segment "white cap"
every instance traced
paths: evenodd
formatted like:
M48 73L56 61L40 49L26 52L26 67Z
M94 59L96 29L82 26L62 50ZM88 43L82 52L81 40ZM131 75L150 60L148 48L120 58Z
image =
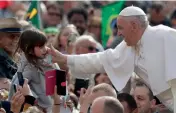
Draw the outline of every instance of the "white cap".
M142 9L138 7L134 6L130 6L125 8L118 14L121 16L143 16L141 15L145 16L146 15Z

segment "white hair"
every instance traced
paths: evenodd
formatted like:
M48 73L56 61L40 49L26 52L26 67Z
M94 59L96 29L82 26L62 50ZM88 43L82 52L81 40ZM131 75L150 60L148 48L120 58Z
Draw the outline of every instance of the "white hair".
M148 19L146 15L139 15L135 16L131 16L127 17L128 19L133 20L135 19L136 20L139 22L142 28L146 28L149 24L149 23Z
M78 37L74 43L73 53L71 54L75 54L76 53L76 49L79 45L80 44L85 41L88 41L96 44L97 46L98 44L98 42L90 35L82 35ZM99 45L98 48L100 48Z
M91 35L83 35L79 37L78 37L75 43L75 45L77 45L84 41L89 41L94 43L98 43L97 42Z

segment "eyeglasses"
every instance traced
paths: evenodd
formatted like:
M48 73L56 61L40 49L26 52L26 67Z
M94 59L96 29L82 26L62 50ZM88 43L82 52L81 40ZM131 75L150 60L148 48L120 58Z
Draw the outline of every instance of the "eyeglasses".
M98 49L92 46L89 46L87 47L89 51L94 51L94 49L97 53L99 50Z

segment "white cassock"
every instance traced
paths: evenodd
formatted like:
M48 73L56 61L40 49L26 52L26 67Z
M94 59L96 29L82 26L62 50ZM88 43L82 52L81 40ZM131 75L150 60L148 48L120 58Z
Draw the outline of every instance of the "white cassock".
M169 85L169 81L176 78L176 30L165 26L161 25L155 27L151 27L150 24L145 31L141 39L137 45L140 48L138 53L134 47L127 46L124 41L118 45L115 49L110 49L102 52L91 54L68 56L68 60L67 64L72 73L77 74L89 74L101 72L106 72L109 76L110 79L118 91L122 90L126 84L133 72L135 72L147 82L150 86L153 92L160 100L164 104L168 107L173 110L173 98L171 90L171 86Z

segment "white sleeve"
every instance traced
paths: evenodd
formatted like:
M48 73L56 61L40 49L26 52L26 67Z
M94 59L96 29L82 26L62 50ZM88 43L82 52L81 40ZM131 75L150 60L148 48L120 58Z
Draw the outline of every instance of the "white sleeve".
M67 63L68 66L71 72L75 74L90 74L101 73L106 72L110 79L113 84L118 91L122 90L126 84L129 79L131 75L134 70L134 63L135 53L133 48L126 45L126 44L124 41L118 45L115 49L109 49L103 52L102 52L91 54L78 55L68 56Z
M67 61L68 60L67 64L72 74L73 72L75 75L78 74L93 74L98 73L102 72L101 73L105 72L104 68L103 67L102 60L101 62L100 56L104 55L104 52L101 52L97 53L84 54L80 55L72 55L68 56L68 57Z

